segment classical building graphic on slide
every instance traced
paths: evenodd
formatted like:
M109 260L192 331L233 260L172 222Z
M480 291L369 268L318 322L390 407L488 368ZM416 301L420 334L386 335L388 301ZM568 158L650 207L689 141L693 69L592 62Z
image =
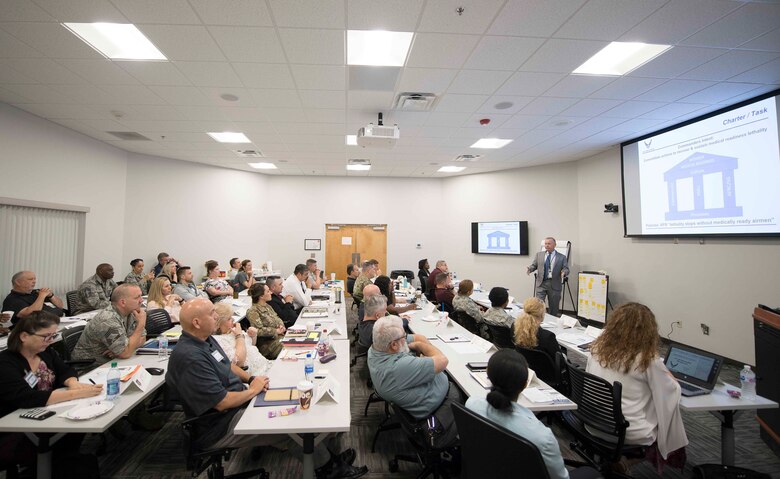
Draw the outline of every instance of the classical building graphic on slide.
M738 158L698 152L691 155L664 173L664 179L667 183L669 210L665 215L666 220L698 219L703 218L734 217L742 215L742 207L736 205L734 178L734 171L738 166ZM723 192L723 206L705 208L705 191L703 175L720 173ZM678 180L692 178L693 196L693 210L678 211Z
M487 234L488 244L486 249L491 250L506 250L510 249L509 242L510 235L502 231L494 231L494 232Z

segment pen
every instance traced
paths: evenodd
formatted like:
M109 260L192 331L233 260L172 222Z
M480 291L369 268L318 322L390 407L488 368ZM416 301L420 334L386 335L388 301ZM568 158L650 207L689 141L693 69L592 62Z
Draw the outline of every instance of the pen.
M90 378L89 380L93 385L97 385L96 384L94 380Z

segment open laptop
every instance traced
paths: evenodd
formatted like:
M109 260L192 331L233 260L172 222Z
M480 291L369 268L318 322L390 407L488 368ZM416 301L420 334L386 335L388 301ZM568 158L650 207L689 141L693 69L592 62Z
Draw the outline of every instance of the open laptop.
M705 351L678 344L672 344L669 349L664 362L677 380L681 387L682 396L695 396L708 394L713 390L723 363L723 357Z

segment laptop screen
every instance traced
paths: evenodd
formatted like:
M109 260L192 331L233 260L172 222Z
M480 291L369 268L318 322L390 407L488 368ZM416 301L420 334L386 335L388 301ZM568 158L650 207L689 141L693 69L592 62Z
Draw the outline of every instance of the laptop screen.
M686 348L682 348L674 345L669 350L665 362L666 366L673 374L677 378L696 385L710 388L714 385L721 366L721 358L718 356Z

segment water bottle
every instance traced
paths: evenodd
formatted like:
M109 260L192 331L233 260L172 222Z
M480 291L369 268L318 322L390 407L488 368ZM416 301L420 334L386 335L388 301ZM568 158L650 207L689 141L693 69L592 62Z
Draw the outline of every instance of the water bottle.
M168 338L164 335L160 335L158 338L158 358L168 358Z
M323 329L323 330L320 336L317 348L318 357L322 357L329 353L328 352L330 347L330 340L327 329Z
M741 393L743 399L752 400L756 398L756 378L755 374L751 369L750 365L744 365L744 368L740 371Z
M119 396L120 390L120 372L117 366L117 362L115 361L111 363L111 367L107 373L106 386L106 391L107 399L112 401Z
M306 381L312 382L314 379L314 361L311 353L307 353L305 364L305 377Z

